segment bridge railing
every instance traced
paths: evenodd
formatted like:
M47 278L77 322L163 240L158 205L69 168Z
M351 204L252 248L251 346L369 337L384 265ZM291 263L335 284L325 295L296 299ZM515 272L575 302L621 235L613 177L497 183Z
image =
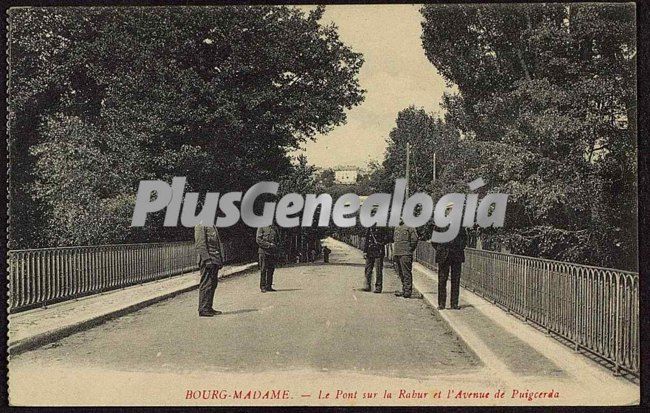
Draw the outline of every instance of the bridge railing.
M184 242L111 245L62 247L37 249L13 250L8 252L9 286L9 309L10 313L46 305L57 302L186 273L197 269L197 255L192 241ZM223 252L225 263L235 259L239 254L234 244L230 242L223 242Z
M585 350L613 363L616 374L623 370L638 375L640 370L639 299L639 278L638 273L614 269L604 268L476 249L466 248L466 260L463 264L461 282L464 287L511 312L570 342L576 351ZM430 269L436 269L434 248L429 242L419 242L414 259ZM364 238L353 234L342 240L360 249ZM392 245L386 245L387 258L392 258Z

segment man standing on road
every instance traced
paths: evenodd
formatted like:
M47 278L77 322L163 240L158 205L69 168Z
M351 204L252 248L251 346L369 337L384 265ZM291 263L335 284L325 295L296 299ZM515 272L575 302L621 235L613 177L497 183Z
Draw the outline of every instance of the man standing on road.
M260 282L261 293L277 291L272 288L273 280L273 276L279 250L280 241L279 230L274 223L269 226L258 228L256 235L256 241L259 247L259 265L261 273Z
M329 256L331 252L331 248L330 250L327 246L324 246L322 251L323 255L323 262L325 263L329 263Z
M223 266L222 245L217 228L214 226L207 226L197 225L194 230L195 246L198 257L198 264L200 269L201 277L199 287L199 317L211 317L222 313L213 309L213 302L215 293L218 283L218 272Z
M375 293L382 293L383 275L383 261L385 253L384 248L387 241L386 233L382 228L378 228L376 224L366 230L365 241L363 246L363 250L365 261L365 286L362 291L371 291L373 266L375 270Z
M451 287L450 308L456 310L460 309L459 304L459 293L462 264L465 260L464 250L467 242L467 236L465 228L460 228L458 235L452 241L442 244L433 244L436 251L435 260L438 265L438 309L445 309L447 295L446 290L446 286L451 270Z
M399 226L395 228L394 232L393 255L398 275L402 284L402 291L397 291L394 295L406 298L410 298L412 294L412 275L413 255L418 243L418 235L416 229L408 226L404 224L403 220L400 220Z

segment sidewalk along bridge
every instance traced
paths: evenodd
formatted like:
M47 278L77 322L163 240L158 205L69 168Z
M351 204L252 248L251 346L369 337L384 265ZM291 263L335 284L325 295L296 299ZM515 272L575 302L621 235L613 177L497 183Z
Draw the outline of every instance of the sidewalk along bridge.
M614 374L619 375L624 371L639 378L640 372L639 300L639 273L484 250L466 248L466 260L462 266L461 285L499 307L541 328L574 348L576 352L584 350L612 364ZM420 240L413 259L431 270L438 270L435 261L435 250L431 244ZM338 238L357 248L361 248L365 237L355 235ZM392 244L386 245L386 257L392 261Z
M567 342L577 351L587 351L613 364L615 375L625 371L638 377L640 365L638 273L468 248L461 278L462 285L498 306L542 328L547 332ZM13 313L67 300L196 271L196 255L193 243L187 242L67 247L9 251L9 312ZM416 261L431 269L435 269L435 252L430 243L420 242L416 251ZM252 256L228 240L223 246L223 255L226 263L235 262ZM342 240L358 248L363 239L357 235ZM392 245L387 245L387 257L392 258Z
M128 244L62 247L35 249L14 250L8 251L9 281L9 313L14 313L85 296L179 275L197 270L197 256L193 241L180 242ZM222 244L222 255L225 264L253 258L251 251L245 251L231 241Z

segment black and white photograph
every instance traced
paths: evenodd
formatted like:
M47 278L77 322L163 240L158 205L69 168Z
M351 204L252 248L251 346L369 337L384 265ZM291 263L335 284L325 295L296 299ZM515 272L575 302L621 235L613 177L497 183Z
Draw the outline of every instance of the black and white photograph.
M641 402L639 163L637 87L637 4L624 2L357 4L60 4L13 5L6 9L7 241L7 385L9 406L226 406L405 407L494 406L638 406Z

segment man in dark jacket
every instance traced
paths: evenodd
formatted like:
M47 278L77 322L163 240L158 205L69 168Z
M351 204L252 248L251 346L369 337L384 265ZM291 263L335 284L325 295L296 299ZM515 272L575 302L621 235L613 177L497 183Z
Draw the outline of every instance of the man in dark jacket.
M213 309L213 301L218 282L218 270L223 267L222 250L222 246L218 231L215 226L205 226L197 225L194 230L195 246L198 257L198 264L200 269L201 277L199 287L199 316L204 317L211 317L215 315L221 314L221 312Z
M258 228L256 235L256 241L259 247L258 251L259 257L259 265L261 273L260 282L261 293L277 291L272 288L274 271L279 251L280 239L279 230L275 224L272 225Z
M363 250L365 261L365 286L362 291L371 291L373 267L375 268L375 293L381 293L383 281L383 261L385 254L384 247L387 242L387 235L383 228L374 225L366 230L365 239Z
M444 309L446 305L446 286L451 270L451 288L450 307L453 309L459 309L459 304L460 283L462 263L466 260L464 251L467 241L466 229L460 228L458 235L451 241L447 243L437 244L433 244L436 251L435 260L438 265L438 305L439 309Z
M323 255L323 259L324 263L329 263L329 256L331 252L331 248L330 250L327 246L324 246L322 251Z
M400 225L394 229L393 257L399 278L402 283L402 291L397 291L394 295L406 298L410 298L412 294L412 275L413 255L418 243L418 235L416 230L412 227L406 226L402 220L400 220Z

